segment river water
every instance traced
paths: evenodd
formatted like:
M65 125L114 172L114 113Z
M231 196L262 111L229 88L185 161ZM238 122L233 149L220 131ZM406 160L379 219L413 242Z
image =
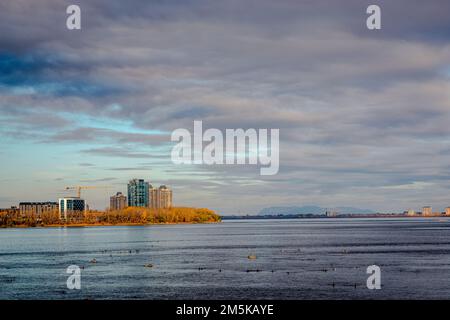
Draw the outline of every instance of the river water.
M226 221L218 224L57 228L0 229L0 299L437 299L450 299L450 218L361 219L328 219L253 220ZM381 290L369 290L366 285L367 269L371 264L381 267ZM66 283L69 276L65 271L70 264L81 267L81 290L68 290Z

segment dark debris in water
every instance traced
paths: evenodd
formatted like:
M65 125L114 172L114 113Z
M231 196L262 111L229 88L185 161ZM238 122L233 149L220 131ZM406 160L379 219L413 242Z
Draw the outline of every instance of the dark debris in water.
M11 283L15 281L16 279L15 277L4 275L0 275L0 283Z

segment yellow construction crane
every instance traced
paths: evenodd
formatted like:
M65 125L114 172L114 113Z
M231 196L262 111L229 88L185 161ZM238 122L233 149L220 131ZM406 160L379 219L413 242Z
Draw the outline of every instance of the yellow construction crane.
M84 190L89 189L90 189L106 188L106 189L110 186L68 186L70 187L66 187L65 190L77 190L77 197L80 198L81 198L81 190L84 189Z

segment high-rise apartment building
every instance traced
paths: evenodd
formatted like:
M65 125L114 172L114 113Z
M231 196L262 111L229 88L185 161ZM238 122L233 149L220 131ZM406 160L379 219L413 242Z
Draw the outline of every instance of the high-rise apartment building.
M166 186L164 185L160 186L159 188L155 188L150 185L149 194L149 207L152 208L156 209L163 208L168 208L172 207L172 190Z
M156 209L161 208L168 208L172 207L172 190L166 186L162 184L159 188L155 188L150 184L142 179L132 179L128 184L128 206L143 207L147 207ZM111 204L111 208L113 207Z
M127 197L120 192L117 192L116 195L111 196L110 199L110 210L114 211L115 210L121 210L127 207Z
M166 186L162 184L157 191L157 208L168 208L172 207L172 190Z
M149 207L154 209L158 208L157 205L158 189L154 188L151 184L149 190Z
M128 186L128 206L137 207L149 207L149 189L150 185L142 179L134 179L129 181Z

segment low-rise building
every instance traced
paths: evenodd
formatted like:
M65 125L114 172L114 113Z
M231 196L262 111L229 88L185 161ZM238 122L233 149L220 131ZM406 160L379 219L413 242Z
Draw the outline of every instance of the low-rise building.
M58 203L56 202L20 202L19 205L19 210L21 215L24 216L28 216L33 214L39 217L42 213L49 212L54 212L58 211Z
M326 213L326 217L337 217L337 213L338 214L336 210L327 210Z
M18 215L20 212L19 208L16 206L12 206L9 208L0 208L0 212L13 215Z
M424 208L423 206L422 215L425 216L431 216L433 214L432 211L432 207L430 206L425 206Z

